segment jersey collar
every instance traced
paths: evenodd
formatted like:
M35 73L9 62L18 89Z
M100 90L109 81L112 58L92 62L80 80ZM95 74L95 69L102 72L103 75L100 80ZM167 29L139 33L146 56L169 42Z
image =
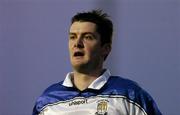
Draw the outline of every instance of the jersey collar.
M91 83L88 87L90 89L94 89L98 90L104 86L104 85L108 80L111 75L110 71L107 69L104 73ZM62 85L68 87L73 87L73 83L72 83L71 79L73 75L73 72L69 72L66 76L66 77Z

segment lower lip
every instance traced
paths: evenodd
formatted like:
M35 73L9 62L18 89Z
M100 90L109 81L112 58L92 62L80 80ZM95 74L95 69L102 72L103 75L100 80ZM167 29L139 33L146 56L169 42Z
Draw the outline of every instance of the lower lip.
M83 56L74 56L75 59L79 59L84 57Z

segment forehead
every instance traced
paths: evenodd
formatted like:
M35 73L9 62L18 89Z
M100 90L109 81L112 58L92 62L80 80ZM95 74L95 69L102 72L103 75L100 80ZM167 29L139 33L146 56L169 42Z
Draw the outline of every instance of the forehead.
M93 33L96 32L96 24L91 22L78 22L80 21L72 23L71 27L70 28L70 32L75 33L91 32Z

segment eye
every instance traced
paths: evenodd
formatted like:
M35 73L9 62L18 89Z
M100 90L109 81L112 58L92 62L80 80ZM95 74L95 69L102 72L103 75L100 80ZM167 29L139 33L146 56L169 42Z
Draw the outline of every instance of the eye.
M73 40L77 37L74 35L69 35L69 39L72 40Z
M91 35L86 35L84 36L85 40L93 40L95 38Z

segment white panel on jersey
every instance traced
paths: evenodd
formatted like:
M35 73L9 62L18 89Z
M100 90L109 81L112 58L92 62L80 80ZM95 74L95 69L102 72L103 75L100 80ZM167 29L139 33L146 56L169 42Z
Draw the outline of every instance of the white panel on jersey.
M71 100L63 101L52 104L48 104L41 112L40 115L147 115L145 111L136 103L133 102L122 96L96 96L94 97L85 98L81 97L77 97Z

